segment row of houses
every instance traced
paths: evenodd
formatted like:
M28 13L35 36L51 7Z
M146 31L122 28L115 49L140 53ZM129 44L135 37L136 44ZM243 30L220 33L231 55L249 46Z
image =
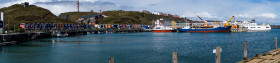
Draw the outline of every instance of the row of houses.
M135 29L139 29L141 28L150 29L148 28L153 26L151 25L137 24L136 24L102 24L97 26L99 27L97 28L124 28Z
M22 28L25 30L79 30L90 29L94 27L93 25L79 24L64 24L50 23L21 23L20 26Z
M150 26L151 28L151 25L135 24L65 24L49 23L21 23L20 26L22 28L25 30L77 30L92 29L98 28L107 29L118 29L122 28L135 29L146 28L147 30Z

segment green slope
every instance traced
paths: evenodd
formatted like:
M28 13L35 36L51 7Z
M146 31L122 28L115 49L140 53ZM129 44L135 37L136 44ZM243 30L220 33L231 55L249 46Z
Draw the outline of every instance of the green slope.
M105 11L101 13L104 14L102 15L109 16L105 18L100 21L100 24L152 24L154 19L155 20L161 18L168 19L176 21L186 21L182 18L179 18L164 16L157 15L145 13L140 12L136 11ZM63 13L59 15L69 15L71 19L71 21L74 21L78 19L78 17L80 17L90 15L96 15L99 13L93 12L80 12L79 14L76 12L66 12L68 13Z
M98 13L94 12L78 12L80 13L76 12L69 12L65 13L62 13L58 16L65 15L70 15L68 16L72 19L69 19L73 22L75 22L79 17L91 15L98 15Z
M7 28L7 24L10 24L10 28L14 27L12 26L15 25L17 26L21 23L39 23L37 22L44 23L76 23L62 18L60 18L51 13L49 10L39 7L35 6L36 5L31 5L27 7L23 7L23 5L18 4L14 4L16 5L13 5L9 7L1 8L0 11L5 13L4 19L5 17L5 24Z

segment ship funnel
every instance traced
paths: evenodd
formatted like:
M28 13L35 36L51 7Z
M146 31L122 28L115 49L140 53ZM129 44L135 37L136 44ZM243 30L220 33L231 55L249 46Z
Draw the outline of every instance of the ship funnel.
M267 24L267 26L270 26L270 24Z
M1 21L4 21L4 14L5 13L1 12Z

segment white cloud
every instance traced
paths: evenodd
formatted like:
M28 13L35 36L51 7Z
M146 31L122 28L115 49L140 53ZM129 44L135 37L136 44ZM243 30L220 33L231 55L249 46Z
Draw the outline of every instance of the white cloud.
M49 9L53 14L58 15L61 13L65 12L76 11L76 9L74 8L77 8L70 5L53 5L49 6L51 5L39 4L35 4L37 5L44 8Z
M181 15L181 16L186 17L196 17L196 15L200 15L201 17L216 18L218 19L222 17L226 17L223 19L227 19L229 18L233 15L240 18L259 18L257 19L264 18L269 18L272 20L264 20L266 21L275 22L274 19L279 18L278 14L280 14L278 11L280 7L280 2L271 2L268 0L262 0L259 2L251 2L255 0L80 0L81 7L81 11L88 11L92 9L96 11L101 9L108 10L120 10L118 9L126 10L133 10L137 11L146 10L153 11L162 12ZM11 0L10 2L6 2L1 5L0 4L0 8L9 6L17 3L21 3L27 1L28 1L32 4L34 4L45 8L51 10L54 14L58 15L59 13L72 11L76 11L76 6L75 1L78 1L76 0ZM95 3L98 1L99 2L110 2L114 4L114 5L103 4L99 4ZM55 2L60 2L63 1L73 1L73 3L65 4L57 3ZM49 4L37 3L40 2L51 2L54 4ZM91 3L90 5L86 5L82 5L88 3L86 4Z
M211 14L208 12L200 12L196 13L190 12L185 12L187 13L182 13L184 14L180 16L185 17L197 17L197 15L201 17L212 18L218 18L218 16L216 16L212 14Z
M276 18L276 14L272 13L266 13L256 14L252 14L242 13L244 14L240 14L236 15L236 17L241 18Z
M217 18L217 16L214 16L207 12L203 12L195 14L201 17L213 18Z
M0 8L5 7L6 7L16 4L20 4L25 2L29 2L29 4L33 4L37 2L52 2L54 0L11 0L10 2L2 3L0 6Z
M76 2L78 0L11 0L11 1L3 3L4 4L0 5L0 8L6 7L16 4L20 4L25 2L29 2L29 4L37 5L37 6L45 8L49 10L56 15L59 15L60 13L67 12L77 11ZM104 10L102 11L107 10L119 10L122 8L119 5L111 2L106 2L94 0L79 0L80 4L80 11L88 11L93 10L95 11Z
M243 14L234 15L239 18L239 17L242 18L253 18L253 15L251 15L243 13Z
M48 9L53 13L56 15L60 15L58 14L65 12L70 12L77 11L76 2L77 1L61 1L59 2L51 2L39 3L35 3L35 5ZM79 7L81 12L90 12L88 11L93 10L97 12L100 10L104 11L107 10L119 10L122 8L116 4L115 4L111 2L106 2L96 1L94 2L80 2L80 3Z
M272 13L265 13L257 15L259 17L272 18L276 18L276 14Z
M78 1L76 0L11 0L11 1L3 3L2 4L1 6L0 4L0 8L5 7L6 7L16 4L20 4L25 2L29 2L29 4L32 4L40 2L51 2L64 1ZM91 2L93 3L98 0L78 0L81 2Z

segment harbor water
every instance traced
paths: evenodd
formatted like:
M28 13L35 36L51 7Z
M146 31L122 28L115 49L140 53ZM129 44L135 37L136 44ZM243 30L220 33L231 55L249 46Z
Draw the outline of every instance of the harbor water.
M176 33L155 33L151 32L129 33L120 33L98 34L82 35L69 37L59 38L51 38L41 39L20 43L15 45L0 47L0 63L109 63L109 57L115 57L115 63L172 63L172 52L178 52L179 63L215 63L215 53L212 52L217 46L221 46L222 50L221 55L221 63L235 63L243 59L243 42L248 42L247 46L248 48L248 58L255 56L257 54L261 54L273 50L274 46L274 37L280 37L280 29L273 29L269 32L253 32L231 33ZM278 44L279 47L279 41Z

